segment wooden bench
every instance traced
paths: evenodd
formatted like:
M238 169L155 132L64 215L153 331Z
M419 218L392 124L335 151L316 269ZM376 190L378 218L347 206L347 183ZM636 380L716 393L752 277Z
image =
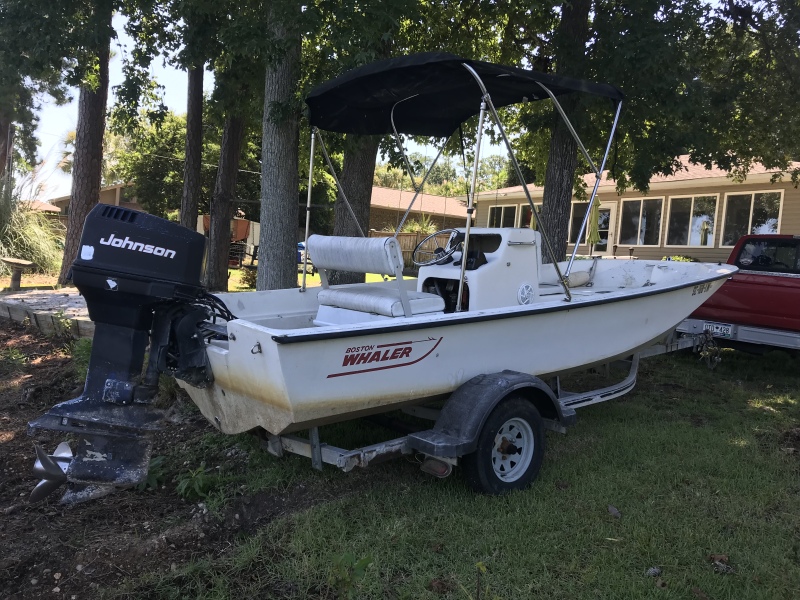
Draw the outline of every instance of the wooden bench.
M10 291L19 291L21 288L21 278L23 271L37 268L36 264L30 261L12 258L0 258L5 265L8 266L11 271Z

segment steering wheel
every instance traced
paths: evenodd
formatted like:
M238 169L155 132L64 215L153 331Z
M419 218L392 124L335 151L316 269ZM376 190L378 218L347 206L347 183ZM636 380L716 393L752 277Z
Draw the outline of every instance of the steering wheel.
M450 257L460 246L462 242L453 243L460 233L455 229L444 229L435 232L429 235L419 242L413 251L412 256L412 262L417 266L421 267L440 263ZM425 244L431 240L435 240L439 235L449 234L448 240L444 248L441 248L437 241L435 250L424 249ZM430 256L430 259L424 260L424 256Z

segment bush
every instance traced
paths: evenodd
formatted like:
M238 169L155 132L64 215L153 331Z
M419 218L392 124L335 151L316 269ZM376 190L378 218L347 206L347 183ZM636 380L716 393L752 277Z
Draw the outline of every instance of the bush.
M243 268L240 281L243 287L248 288L255 289L256 287L257 269L253 268Z
M64 227L57 221L51 219L42 213L31 210L19 198L14 196L11 186L0 186L0 257L16 258L35 262L40 273L57 274L60 268L63 252ZM0 273L7 275L8 271L4 264L0 263Z
M688 262L698 262L697 259L688 256L676 255L671 256L665 256L661 259L665 261Z

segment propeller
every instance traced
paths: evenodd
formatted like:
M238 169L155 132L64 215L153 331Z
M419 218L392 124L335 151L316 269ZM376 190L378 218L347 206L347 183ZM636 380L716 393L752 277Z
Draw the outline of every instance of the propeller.
M29 501L33 503L41 501L67 481L66 472L73 457L71 449L67 442L61 442L52 455L48 455L38 444L34 444L37 457L33 468L34 474L42 478L30 495Z

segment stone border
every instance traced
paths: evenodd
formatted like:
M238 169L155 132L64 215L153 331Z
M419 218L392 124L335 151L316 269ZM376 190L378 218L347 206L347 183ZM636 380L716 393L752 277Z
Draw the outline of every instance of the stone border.
M33 310L16 303L8 303L0 300L0 318L4 318L21 323L27 319L30 323L39 329L46 335L53 335L68 323L71 335L75 338L93 338L95 325L88 317L73 317L63 316L59 318L51 312Z

